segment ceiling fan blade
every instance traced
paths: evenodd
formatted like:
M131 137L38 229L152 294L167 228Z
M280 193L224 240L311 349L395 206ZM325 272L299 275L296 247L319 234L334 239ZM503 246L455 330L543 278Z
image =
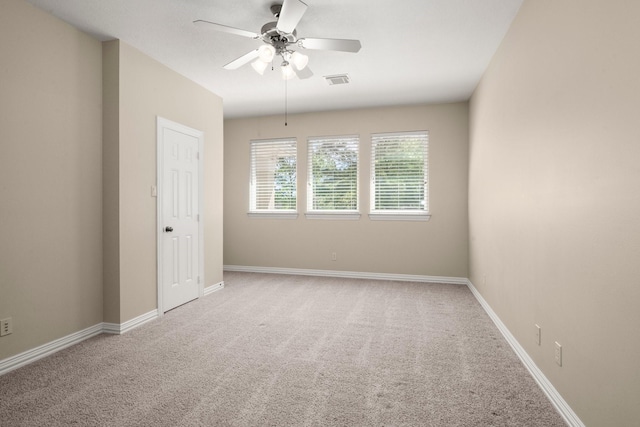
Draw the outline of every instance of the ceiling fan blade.
M292 33L306 11L308 6L300 0L284 0L278 19L276 28L282 32L289 34Z
M339 39L305 38L298 40L298 44L301 48L316 50L328 50L348 52L357 53L361 48L361 43L359 40Z
M259 56L259 49L254 49L256 50L251 51L246 54L227 64L222 67L229 70L234 70L242 66L251 61Z
M192 23L200 27L212 29L218 31L224 32L237 35L257 39L261 36L252 32L232 27L203 20L197 20Z
M302 70L297 70L294 66L293 68L295 73L299 79L306 79L310 78L314 75L312 71L307 67L306 67Z

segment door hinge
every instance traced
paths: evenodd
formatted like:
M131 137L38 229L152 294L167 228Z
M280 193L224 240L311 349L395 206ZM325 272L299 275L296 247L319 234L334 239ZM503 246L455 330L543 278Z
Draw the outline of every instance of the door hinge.
M196 214L196 219L199 223L200 219L200 215L198 214Z
M197 279L197 283L200 284L200 276L198 276Z
M196 159L200 159L200 153L198 152L196 152Z

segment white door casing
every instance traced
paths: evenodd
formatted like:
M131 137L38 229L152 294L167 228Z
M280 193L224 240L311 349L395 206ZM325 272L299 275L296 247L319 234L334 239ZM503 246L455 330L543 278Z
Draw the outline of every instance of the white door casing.
M163 118L157 117L157 226L158 300L159 313L165 312L203 295L204 272L203 257L202 179L203 133Z

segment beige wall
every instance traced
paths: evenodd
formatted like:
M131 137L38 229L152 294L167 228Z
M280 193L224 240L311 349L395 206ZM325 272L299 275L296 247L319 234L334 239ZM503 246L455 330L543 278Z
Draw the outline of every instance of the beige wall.
M120 44L117 42L103 43L102 51L103 59L103 127L102 142L103 162L102 166L103 182L102 194L103 212L102 234L103 246L103 321L111 323L120 323L120 232L120 222L119 213L120 209L119 192L119 128L119 80L120 58Z
M156 308L156 199L151 197L150 188L156 181L156 115L204 131L205 287L222 281L222 99L119 41L103 44L22 0L3 0L0 9L0 153L0 318L13 317L13 334L0 338L0 360L104 322L122 323Z
M553 384L587 426L632 426L640 421L640 335L637 330L640 323L640 261L640 139L637 125L640 112L640 56L638 52L640 3L633 1L584 1L526 0L473 97L470 112L470 279ZM554 340L563 345L563 367L554 364ZM542 326L542 346L534 344L534 322Z
M0 318L13 317L13 334L0 338L0 360L4 358L102 322L102 296L101 109L101 44L95 40L21 0L2 0L0 7L0 289Z
M640 143L635 124L640 108L640 60L637 53L639 2L527 0L469 104L418 106L292 115L286 128L281 116L231 120L225 122L225 264L466 277L470 279L586 425L631 425L639 419L640 373L638 368L640 311L635 303L640 300L640 226L637 219L640 208ZM123 43L113 42L104 45L21 0L3 0L0 15L0 225L0 318L13 316L14 334L0 338L0 360L103 321L120 323L156 308L155 201L149 187L155 183L155 117L159 115L205 132L205 286L222 281L222 106L219 98ZM368 216L368 137L373 132L430 130L430 202L433 218L428 222L369 221ZM360 204L363 215L359 221L305 220L306 137L355 133L361 136ZM299 140L299 218L295 220L248 219L249 139L295 136ZM553 341L563 343L563 367L553 362ZM542 326L542 346L533 344L533 323ZM338 253L338 261L331 261L330 252ZM467 181L470 215L467 220Z
M122 42L113 41L105 43L105 61L119 61L115 68L112 62L105 62L103 70L118 71L118 84L110 90L118 89L118 94L105 94L105 112L109 102L117 102L118 143L107 150L118 151L119 169L110 182L105 183L106 191L117 192L118 210L105 217L105 223L118 223L119 230L112 230L118 233L119 244L112 245L111 254L106 250L105 256L113 255L114 261L108 268L119 268L117 272L105 270L105 277L115 278L104 291L117 296L119 307L105 307L105 313L113 317L110 321L121 323L157 308L156 249L156 198L151 197L151 187L156 181L156 117L160 116L204 132L204 171L205 271L205 287L222 281L222 172L223 166L222 101L219 97ZM116 78L105 74L105 81Z
M468 232L467 205L468 107L466 103L430 106L415 106L317 113L289 116L287 128L282 116L226 120L225 128L224 265L257 266L461 277L467 277ZM413 130L430 130L429 163L431 220L427 222L385 221L370 221L368 217L369 191L370 133ZM306 142L308 137L315 136L360 134L360 220L306 220ZM250 161L249 140L293 136L298 140L298 207L300 214L297 220L281 220L248 218ZM331 252L337 252L337 261L331 261Z

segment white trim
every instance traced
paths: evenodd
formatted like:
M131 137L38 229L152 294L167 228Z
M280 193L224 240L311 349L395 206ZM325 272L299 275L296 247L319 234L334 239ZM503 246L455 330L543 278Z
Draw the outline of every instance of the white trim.
M517 355L548 398L564 419L567 424L573 427L583 427L585 426L579 418L535 363L497 315L471 282L467 280L468 287Z
M247 214L249 218L272 219L298 219L298 213L294 211L292 212L282 211L284 212L270 211L266 211L262 212L257 211L249 212Z
M295 171L297 177L298 169L298 142L296 137L279 138L258 140L249 140L249 147L250 157L249 178L249 217L262 218L253 214L264 212L269 213L277 213L282 210L286 213L296 213L296 219L298 202L296 194L296 209L276 209L274 204L270 210L260 209L257 204L257 197L258 187L262 187L260 180L255 175L257 164L262 164L264 160L263 155L269 155L269 159L274 155L277 159L295 157ZM271 194L272 198L274 195L275 188L269 185ZM293 219L288 216L284 216L276 219ZM298 191L297 182L295 184L296 192ZM262 145L265 150L257 148ZM274 199L272 199L269 204L274 203Z
M357 278L362 279L383 280L404 281L419 282L442 283L461 285L467 285L469 279L458 277L428 276L419 275L376 273L357 272L347 271L319 270L269 267L249 266L224 265L223 268L226 271L247 272L260 273L297 275L327 277Z
M371 153L369 179L370 183L370 220L387 220L428 221L431 217L428 213L430 201L429 185L430 181L429 150L430 144L429 145L430 130L419 130L417 131L391 132L379 133L373 133L370 135L371 147ZM403 136L424 136L425 148L424 169L425 167L424 186L424 211L418 211L418 213L427 218L417 219L418 218L411 219L401 218L400 215L407 213L416 215L416 210L398 210L394 211L378 210L375 207L376 198L375 171L375 152L379 145L379 139L401 137ZM384 216L377 217L377 214L383 214Z
M379 280L389 280L423 282L458 284L466 285L502 334L534 379L569 426L576 427L586 427L583 423L523 348L473 285L469 279L456 277L427 276L399 274L352 272L346 271L317 270L250 266L224 265L224 271L230 271L275 274L284 274L314 276L334 277L357 278Z
M0 376L26 365L53 354L66 348L103 333L110 334L122 334L131 330L158 317L159 310L156 309L121 324L103 322L83 330L71 334L34 348L0 361Z
M379 220L404 221L429 221L432 215L423 213L417 214L413 214L405 213L401 214L387 213L376 212L376 213L369 213L369 219L377 221Z
M306 219L313 220L359 220L362 215L358 212L348 212L332 211L328 212L314 211L305 213Z
M108 334L115 334L117 335L121 334L121 324L103 322L103 328L102 332Z
M101 323L71 334L19 354L0 361L0 375L3 375L11 371L26 365L85 340L100 334L103 332L103 324Z
M204 285L205 281L204 266L204 194L203 190L204 176L203 164L204 154L204 132L191 128L156 115L156 185L157 189L156 202L156 218L157 276L157 314L160 318L164 313L163 304L162 267L163 253L162 249L163 235L163 218L162 213L163 183L163 146L162 129L167 128L192 136L198 139L198 153L197 157L198 167L198 216L199 252L198 256L199 260L198 273L199 277L198 290L198 298L204 297Z
M103 322L103 332L110 334L122 334L127 332L143 324L155 319L159 317L160 310L156 309L149 312L129 320L121 324Z
M361 157L360 152L361 143L359 134L354 134L350 135L318 136L312 136L307 138L307 173L306 218L313 220L360 220L360 173L361 169L360 162ZM355 153L355 186L356 190L355 199L355 207L347 211L343 210L318 210L314 209L314 202L316 194L314 192L314 172L313 165L314 155L316 148L321 146L333 149L339 146L345 149ZM339 189L337 193L342 192Z
M394 274L302 269L225 265L223 270L228 271L334 277L357 278L368 279L445 283L466 285L502 334L537 383L564 419L567 424L573 427L586 427L583 423L523 348L471 282L467 278ZM66 336L0 361L0 376L90 338L103 333L125 333L160 316L161 310L156 309L121 324L108 323L104 322ZM224 288L224 281L205 288L204 294L208 295Z
M224 281L214 284L205 288L204 289L204 296L210 295L210 294L223 289L224 287Z

